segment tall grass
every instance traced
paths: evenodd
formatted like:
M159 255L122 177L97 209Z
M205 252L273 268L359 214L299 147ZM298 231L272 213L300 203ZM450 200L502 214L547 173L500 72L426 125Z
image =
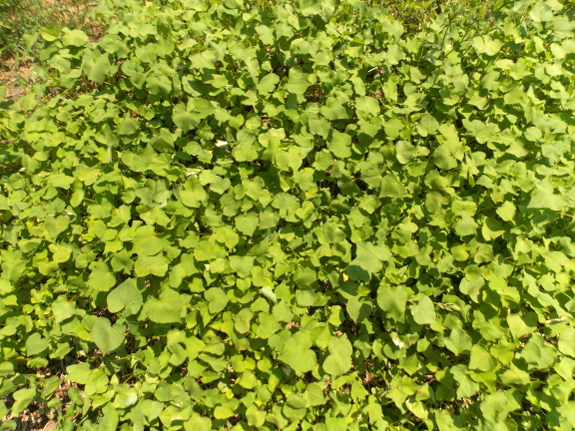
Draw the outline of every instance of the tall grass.
M86 0L0 0L0 64L10 58L14 58L17 63L21 56L28 53L34 40L30 35L40 27L50 25L63 27L87 29L90 25L87 15L89 10L88 6L91 2Z

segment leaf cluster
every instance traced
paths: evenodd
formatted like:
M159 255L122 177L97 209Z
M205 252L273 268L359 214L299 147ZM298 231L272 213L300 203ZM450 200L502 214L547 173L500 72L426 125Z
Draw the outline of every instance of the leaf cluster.
M312 430L570 430L575 427L574 258L575 165L572 146L575 132L573 70L575 51L573 13L556 0L497 2L488 16L457 8L437 15L421 32L411 33L382 9L355 0L283 2L193 0L153 2L105 0L96 12L110 26L101 41L92 44L81 30L40 28L48 78L20 101L0 104L2 180L0 184L0 394L14 403L0 403L0 418L9 409L16 416L32 403L57 414L61 429ZM71 385L64 399L57 395L63 379ZM14 421L0 427L13 430Z

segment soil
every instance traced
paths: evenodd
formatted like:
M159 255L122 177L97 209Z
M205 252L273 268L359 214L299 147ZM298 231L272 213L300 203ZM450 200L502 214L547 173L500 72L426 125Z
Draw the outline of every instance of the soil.
M0 423L4 423L10 420L14 421L16 425L15 431L51 431L55 430L57 426L56 417L50 414L47 415L40 404L33 402L17 417L13 417L9 412L4 418L0 418ZM54 393L54 397L58 398L62 403L62 408L64 411L69 401L67 394L69 389L78 385L64 380ZM9 411L14 400L10 397L2 399Z
M51 431L56 429L57 423L54 421L50 420L46 417L41 415L38 411L32 412L26 410L17 418L13 418L10 414L3 418L2 422L4 423L9 420L14 420L16 423L16 431Z
M37 79L38 79L34 71L37 66L29 60L21 62L17 67L14 64L14 59L6 61L4 67L0 71L0 85L5 86L5 99L15 101L24 96Z

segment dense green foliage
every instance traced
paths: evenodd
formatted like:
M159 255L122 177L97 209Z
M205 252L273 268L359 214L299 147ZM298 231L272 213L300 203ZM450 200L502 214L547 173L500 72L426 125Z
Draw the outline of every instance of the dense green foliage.
M572 430L575 426L575 367L574 220L575 196L573 64L575 49L573 14L555 0L497 3L487 15L463 7L438 15L425 30L411 35L383 9L354 0L285 2L278 5L196 0L141 4L133 1L106 0L96 12L110 25L103 40L91 44L83 31L44 27L40 32L44 47L40 57L50 68L46 81L17 103L0 104L2 180L0 184L0 398L0 414L18 415L30 404L58 414L60 427L67 430L161 429L308 430ZM66 397L56 396L61 377L73 384ZM0 429L14 429L14 422L6 422Z
M64 27L88 29L87 11L87 0L48 1L44 0L0 0L0 59L11 56L18 58L23 54L27 56L37 41L37 31L39 27L50 25Z

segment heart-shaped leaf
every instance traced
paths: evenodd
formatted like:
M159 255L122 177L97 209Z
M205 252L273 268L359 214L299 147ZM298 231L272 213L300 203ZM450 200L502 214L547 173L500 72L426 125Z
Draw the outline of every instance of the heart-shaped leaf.
M103 354L109 353L115 350L121 346L125 339L126 326L118 323L112 325L108 319L103 317L98 317L91 330L91 335L94 341Z

